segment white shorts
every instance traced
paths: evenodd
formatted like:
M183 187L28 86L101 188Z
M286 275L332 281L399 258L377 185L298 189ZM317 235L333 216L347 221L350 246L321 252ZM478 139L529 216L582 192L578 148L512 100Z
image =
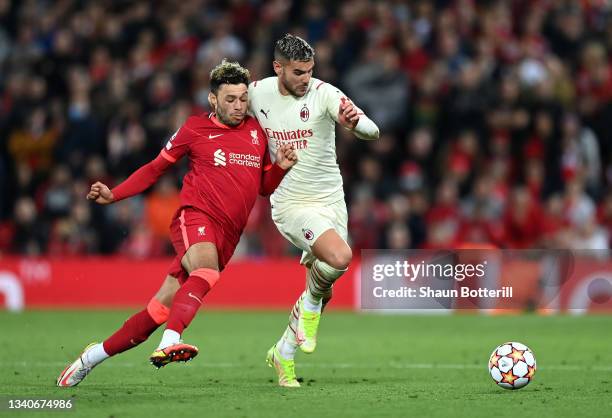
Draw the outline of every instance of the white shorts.
M288 240L297 247L303 250L301 264L309 265L313 262L315 258L312 253L311 247L320 235L329 229L333 229L347 242L347 225L348 219L345 201L343 199L334 203L326 205L300 204L276 204L272 206L272 218L281 234Z

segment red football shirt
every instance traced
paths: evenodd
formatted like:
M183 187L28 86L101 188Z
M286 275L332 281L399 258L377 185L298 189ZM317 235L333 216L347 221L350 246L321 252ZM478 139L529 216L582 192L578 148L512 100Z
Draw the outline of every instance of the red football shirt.
M210 114L189 117L183 125L170 139L160 155L173 164L187 154L190 162L189 172L184 176L180 197L182 206L190 206L199 209L223 227L224 233L229 233L237 240L243 229L259 192L264 168L268 170L271 164L266 137L256 119L249 116L238 126L230 127L222 124Z

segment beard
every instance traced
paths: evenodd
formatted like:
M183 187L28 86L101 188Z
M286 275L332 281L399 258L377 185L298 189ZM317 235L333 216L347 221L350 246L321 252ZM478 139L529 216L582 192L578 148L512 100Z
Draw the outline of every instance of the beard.
M228 126L230 126L234 127L239 125L242 121L242 119L238 121L232 120L227 113L224 113L218 106L215 112L217 119L222 123Z
M288 84L285 79L281 78L281 82L283 86L292 96L297 97L301 97L305 95L307 91L307 85L305 86L305 90L302 92L298 92L297 89ZM295 87L299 87L302 85L298 85Z

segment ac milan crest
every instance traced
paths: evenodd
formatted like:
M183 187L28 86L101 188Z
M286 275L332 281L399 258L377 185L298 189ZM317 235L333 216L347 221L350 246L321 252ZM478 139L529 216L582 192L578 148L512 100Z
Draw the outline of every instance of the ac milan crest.
M309 117L309 110L306 104L304 104L304 105L300 111L300 117L303 122L304 122L308 121Z
M309 229L302 229L304 236L307 240L312 240L314 237L314 233Z

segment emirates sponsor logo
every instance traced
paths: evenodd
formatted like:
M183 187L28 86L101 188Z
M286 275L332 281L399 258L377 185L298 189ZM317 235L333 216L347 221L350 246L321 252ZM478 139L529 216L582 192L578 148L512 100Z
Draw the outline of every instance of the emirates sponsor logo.
M226 166L226 156L224 152L220 149L217 149L214 153L214 165L217 166Z
M276 131L266 127L266 133L269 139L273 139L286 141L312 137L314 134L312 129L306 129L288 130Z

